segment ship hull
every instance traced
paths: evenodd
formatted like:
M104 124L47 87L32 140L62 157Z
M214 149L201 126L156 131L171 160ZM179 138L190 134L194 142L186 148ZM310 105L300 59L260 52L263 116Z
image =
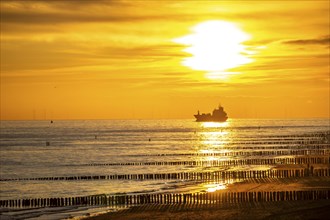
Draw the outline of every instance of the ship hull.
M196 119L196 122L223 122L227 121L228 117L216 117L204 115L194 115Z

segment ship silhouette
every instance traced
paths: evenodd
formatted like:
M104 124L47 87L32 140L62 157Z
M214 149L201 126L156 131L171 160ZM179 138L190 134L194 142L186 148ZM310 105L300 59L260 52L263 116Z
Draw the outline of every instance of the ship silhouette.
M211 113L204 114L206 113L204 113L200 114L199 110L197 115L196 113L194 116L196 118L196 122L225 122L228 118L227 114L224 110L224 109L220 104L218 108L219 109L214 109L211 115Z

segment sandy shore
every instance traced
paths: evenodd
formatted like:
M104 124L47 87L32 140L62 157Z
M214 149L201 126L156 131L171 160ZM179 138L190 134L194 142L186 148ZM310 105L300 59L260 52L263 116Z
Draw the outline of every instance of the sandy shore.
M152 204L133 207L127 210L117 212L113 213L109 213L93 217L87 218L90 220L121 219L133 220L140 219L159 219L163 220L176 219L201 219L205 220L214 219L286 219L290 220L295 219L329 219L330 213L330 200L321 200L319 201L299 201L277 202L272 202L254 203L230 205L229 204L215 205L158 205Z
M270 202L249 203L229 204L210 204L206 205L198 204L191 205L185 204L163 205L157 204L150 204L132 207L128 209L113 213L102 214L98 216L90 217L88 219L98 220L109 219L167 219L175 219L254 219L329 219L330 213L330 200L310 200L308 201L292 201ZM262 191L301 190L330 189L330 177L311 177L300 178L276 178L254 179L228 185L224 191L237 192Z

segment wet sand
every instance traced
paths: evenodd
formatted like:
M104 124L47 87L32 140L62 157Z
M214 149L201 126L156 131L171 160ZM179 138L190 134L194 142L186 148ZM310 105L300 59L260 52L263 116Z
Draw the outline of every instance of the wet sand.
M177 219L202 219L206 220L211 219L295 219L329 219L330 213L330 200L307 200L303 201L286 201L264 202L253 203L255 202L230 204L226 203L212 204L175 204L171 205L149 204L132 207L128 209L113 213L109 213L87 218L92 220L115 219ZM222 191L235 192L265 191L298 190L307 190L330 189L330 177L319 177L311 176L300 178L275 178L253 179L228 185L228 188Z
M330 200L323 200L321 201L299 201L277 202L272 202L254 203L230 205L231 204L213 205L156 205L152 204L133 207L127 210L114 213L109 213L89 218L87 219L94 220L117 219L133 220L140 219L159 219L163 220L176 219L183 220L192 219L196 220L201 219L205 220L226 219L286 219L290 220L297 219L329 219L330 213Z

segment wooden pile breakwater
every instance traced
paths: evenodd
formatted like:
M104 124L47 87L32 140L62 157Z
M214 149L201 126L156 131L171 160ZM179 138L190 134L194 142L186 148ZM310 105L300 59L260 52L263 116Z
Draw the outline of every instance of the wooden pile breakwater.
M225 150L271 150L271 149L275 150L296 149L300 150L303 149L307 150L318 149L328 149L330 148L330 144L314 144L296 145L286 144L276 145L278 144L266 145L257 146L251 145L237 145L230 143L229 143L225 145L227 146L222 146L222 149Z
M232 144L249 145L263 145L267 144L271 145L276 144L276 145L289 144L301 145L318 144L323 144L325 143L325 139L323 140L317 139L290 139L292 140L284 139L274 139L264 138L264 141L262 138L260 141L242 140L232 142Z
M257 179L262 178L291 178L312 176L325 177L330 176L330 168L306 169L308 168L303 169L291 169L269 170L260 170L238 171L222 171L200 172L189 172L167 173L133 174L121 174L107 175L85 176L68 176L46 177L24 178L0 179L0 181L66 181L89 180L168 180L172 179L187 180L196 180L213 181L231 179L239 179L241 180L253 178Z
M166 161L144 162L137 162L115 163L97 163L87 164L75 165L78 166L175 166L179 165L190 166L224 166L247 165L264 165L287 164L330 164L330 156L322 156L320 157L308 157L286 158L255 158L227 160L210 160L188 161Z
M238 137L234 139L233 139L226 137L225 136L223 140L232 140L229 144L235 145L242 144L251 144L255 145L266 144L297 144L301 145L316 144L329 143L330 138L330 134L329 136L320 137L316 138L302 137L292 137L288 138L284 137L283 138L279 137L269 136L260 136L260 138L256 139L251 138L251 136L242 137ZM214 131L220 134L222 133L218 131Z
M199 153L179 153L157 154L145 154L125 155L121 155L123 156L127 156L142 157L146 156L148 157L153 156L151 157L164 156L205 156L203 157L212 156L286 156L284 155L297 156L318 155L330 155L330 149L328 148L326 149L302 149L298 150L293 149L293 150L289 149L285 150L274 150L268 151L270 150L250 151L235 151L221 152Z
M28 199L6 200L0 200L0 207L13 208L25 208L48 207L73 206L113 206L124 205L128 206L132 205L151 204L213 204L236 203L259 202L287 201L308 200L328 200L330 197L330 189L325 190L293 191L275 191L243 192L235 192L195 193L173 194L149 194L127 195L97 195L76 197L58 198L42 198Z

